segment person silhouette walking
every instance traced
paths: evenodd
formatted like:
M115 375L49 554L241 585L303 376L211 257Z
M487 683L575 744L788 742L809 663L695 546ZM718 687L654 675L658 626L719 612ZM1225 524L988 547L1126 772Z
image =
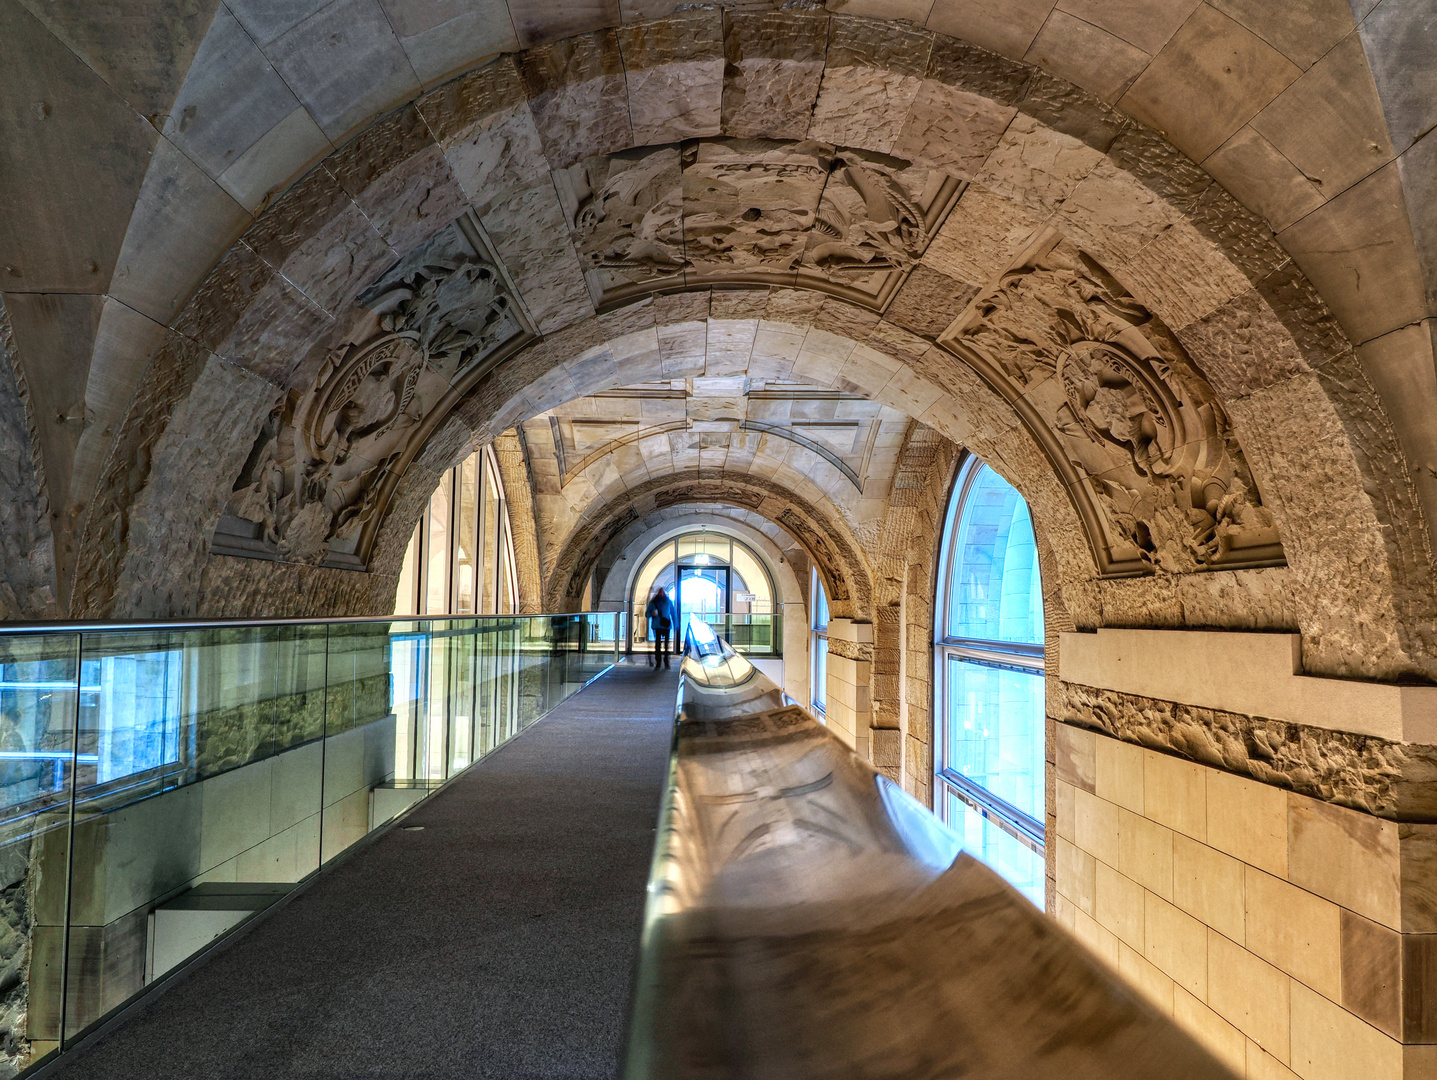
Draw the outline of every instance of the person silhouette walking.
M677 616L673 603L662 587L656 589L646 608L645 615L651 636L655 643L653 666L658 668L662 659L662 668L670 668L670 649Z

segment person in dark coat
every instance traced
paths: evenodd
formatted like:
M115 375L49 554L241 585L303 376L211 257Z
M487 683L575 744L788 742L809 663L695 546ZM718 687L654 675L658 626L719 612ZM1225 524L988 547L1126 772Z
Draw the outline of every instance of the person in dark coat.
M655 591L646 608L645 614L651 637L655 642L653 662L656 669L660 664L660 658L665 669L670 667L670 650L672 637L676 628L677 614L674 605L664 589L660 587Z

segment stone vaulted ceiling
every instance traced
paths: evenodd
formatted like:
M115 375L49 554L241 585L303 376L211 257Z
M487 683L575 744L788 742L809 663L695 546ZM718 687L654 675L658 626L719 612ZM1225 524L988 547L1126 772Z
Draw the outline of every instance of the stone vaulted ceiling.
M445 23L419 5L348 0L291 11L238 2L151 28L155 39L126 53L100 49L102 19L0 0L15 76L7 77L9 153L33 162L3 208L6 446L13 448L5 603L17 613L136 614L380 607L415 518L440 471L469 447L522 424L540 521L574 521L570 537L540 536L547 553L604 532L603 507L670 498L678 478L801 505L807 530L830 528L857 568L877 452L767 411L773 386L856 399L884 424L917 423L982 455L1027 495L1075 622L1089 627L1161 597L1198 624L1269 618L1302 626L1312 665L1374 673L1436 669L1430 536L1421 501L1437 495L1420 403L1435 401L1419 206L1420 107L1390 74L1399 33L1383 10L1313 1L1282 17L1223 2L1125 15L1096 0L1078 15L940 0L924 13L867 4L860 14L926 17L927 26L811 10L650 12L539 5L473 8ZM583 403L662 384L685 394L683 416L580 438ZM700 417L712 380L747 378L728 415ZM105 166L90 172L56 165L84 151Z
M551 579L575 533L612 530L616 519L636 515L634 493L650 490L656 507L694 496L697 483L712 491L726 484L731 504L758 510L773 498L770 517L801 533L801 525L784 521L785 501L814 509L828 530L843 536L851 550L863 550L870 562L888 506L893 473L911 422L905 414L855 394L742 373L713 376L705 375L623 387L574 400L521 424L533 485L541 564ZM820 557L820 566L835 579L846 576Z

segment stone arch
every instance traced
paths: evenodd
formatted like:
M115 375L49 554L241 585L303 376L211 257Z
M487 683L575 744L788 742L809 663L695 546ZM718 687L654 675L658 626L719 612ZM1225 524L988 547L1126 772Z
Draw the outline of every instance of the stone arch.
M775 523L800 544L831 587L831 606L836 616L868 622L871 618L872 590L870 573L864 555L842 522L773 481L754 476L705 477L699 470L659 477L633 489L627 495L596 508L567 538L545 592L546 610L572 610L576 605L599 554L631 523L664 506L715 503L748 508Z
M593 575L598 584L597 597L608 604L620 600L616 575L631 569L622 560L622 555L649 534L661 534L664 529L679 528L669 523L691 520L693 514L701 514L718 521L731 522L736 535L755 541L762 536L770 558L789 567L797 583L797 599L807 603L803 587L807 579L808 557L803 548L779 526L755 511L723 504L691 503L658 508L652 513L632 522L616 533L596 557ZM628 584L625 573L624 588Z
M532 485L523 448L518 433L509 430L495 438L493 444L507 503L518 588L517 609L522 614L542 614L542 584L532 496Z
M846 17L774 15L773 30L745 39L747 22L713 13L650 26L635 38L604 32L491 63L373 124L269 205L180 311L134 333L150 357L142 388L119 432L77 551L64 557L75 569L74 611L96 613L143 605L140 594L156 594L155 612L193 610L200 601L193 588L150 578L209 576L206 536L185 535L185 523L213 521L228 484L251 449L244 435L268 414L281 391L308 385L330 346L365 330L374 316L349 304L388 260L448 225L448 210L481 200L480 224L526 301L537 354L585 320L570 321L592 301L555 260L530 259L552 207L536 179L592 151L619 152L630 143L710 134L673 122L638 135L619 118L643 114L643 97L608 60L629 50L651 89L692 63L712 63L716 100L724 101L722 42L742 45L737 80L782 57L769 44L805 40L822 21L823 59L809 59L815 105L753 121L758 83L743 82L743 107L717 123L723 134L779 134L785 116L811 116L807 132L951 168L984 195L968 209L1009 223L1051 219L1166 324L1208 376L1234 420L1305 584L1296 591L1312 669L1386 676L1432 668L1428 538L1395 434L1342 329L1264 225L1166 142L1101 102L1026 67L933 34ZM1098 584L1065 592L1081 625L1096 625L1121 587ZM1031 448L1005 431L987 446L968 438L1001 469L1025 473ZM589 123L575 141L575 101L606 86L613 95L600 109L617 127ZM916 280L913 309L932 311L946 286L932 266ZM844 79L904 88L900 94L841 97ZM327 266L322 256L341 237L353 238L344 267ZM1359 338L1369 335L1348 296L1338 310ZM427 190L428 218L403 196L414 184ZM196 462L193 443L202 423L215 445ZM1350 617L1359 608L1386 629L1372 632ZM944 111L965 118L960 132L938 122ZM920 71L904 58L916 43L927 62ZM482 150L502 143L513 152L491 160ZM1329 478L1329 491L1312 492L1312 475ZM1170 592L1209 588L1164 581ZM517 374L511 357L491 374ZM464 182L455 168L469 154ZM504 232L522 219L528 231Z

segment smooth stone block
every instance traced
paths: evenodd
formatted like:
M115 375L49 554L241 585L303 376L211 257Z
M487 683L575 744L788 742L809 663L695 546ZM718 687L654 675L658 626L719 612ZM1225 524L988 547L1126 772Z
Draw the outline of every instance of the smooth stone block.
M198 885L150 912L146 970L146 983L155 980L257 912L271 905L294 887L291 883L262 884L213 882Z

